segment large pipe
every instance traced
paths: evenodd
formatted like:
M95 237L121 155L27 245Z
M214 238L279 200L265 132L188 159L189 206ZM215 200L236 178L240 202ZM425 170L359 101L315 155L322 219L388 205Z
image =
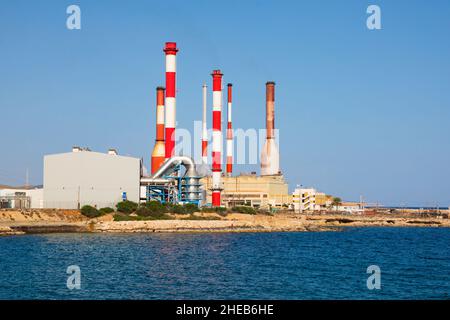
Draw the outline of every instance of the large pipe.
M166 107L165 118L165 158L167 159L174 156L175 142L176 113L176 55L178 51L177 47L175 42L166 42L165 46L164 51L166 55L166 99L165 103Z
M196 171L194 161L190 157L184 156L173 156L165 161L161 166L151 177L147 178L141 179L141 185L149 184L158 185L166 185L175 178L170 177L175 170L178 170L180 165L184 166L186 170L185 175L185 182L182 186L184 190L186 196L185 200L194 201L199 201L199 178Z
M272 175L279 174L280 170L279 165L279 155L278 148L275 141L274 122L275 82L267 82L266 85L266 140L263 149L261 153L261 175Z
M152 179L151 177L142 177L140 180L141 185L148 184L158 184L165 185L171 181L168 179L164 179L160 178L156 179Z
M207 132L207 86L205 83L202 88L203 100L203 111L202 132L202 162L203 164L207 164L207 147L208 143Z
M155 145L152 153L151 160L151 173L154 174L159 168L165 159L165 154L164 131L164 93L165 89L162 87L157 87L156 116L156 134Z
M232 176L233 156L233 142L232 119L232 84L228 82L227 86L228 90L227 91L227 145L227 155L226 172L227 176Z
M222 101L222 77L223 75L220 70L214 70L212 74L213 82L213 125L212 148L212 205L218 208L221 204L221 174L222 170L221 166L222 162L222 138L221 123Z
M197 177L197 174L194 161L190 157L184 156L174 156L164 162L161 166L149 179L159 179L165 176L168 176L174 172L178 167L181 163L186 169L186 176L191 177Z

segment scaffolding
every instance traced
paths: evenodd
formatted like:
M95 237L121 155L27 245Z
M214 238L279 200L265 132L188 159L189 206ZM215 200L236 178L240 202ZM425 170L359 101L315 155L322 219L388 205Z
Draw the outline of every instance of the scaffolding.
M186 203L194 204L198 206L203 198L202 195L201 185L200 181L201 177L197 176L180 176L180 165L178 165L170 175L163 176L161 180L152 181L147 183L146 188L146 201L157 201L164 204L168 203L175 204L188 204Z

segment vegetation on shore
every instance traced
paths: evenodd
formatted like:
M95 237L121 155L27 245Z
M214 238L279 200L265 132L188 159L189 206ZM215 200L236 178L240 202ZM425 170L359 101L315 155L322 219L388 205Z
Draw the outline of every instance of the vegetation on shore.
M230 209L227 209L223 207L204 207L200 208L196 205L190 203L182 205L169 203L165 204L155 201L150 201L140 204L132 201L126 200L116 204L116 210L109 207L98 209L92 206L86 205L81 208L81 214L89 218L96 218L106 214L110 214L113 213L114 221L158 220L157 219L163 220L172 218L173 217L169 214L186 215L180 219L189 220L216 220L221 218L211 216L205 217L194 215L198 212L205 213L214 213L224 217L230 212L254 215L259 213L262 214L270 214L270 212L262 210L257 210L249 206L236 206Z
M81 214L89 218L96 218L101 216L107 214L114 212L114 209L107 207L98 209L94 207L89 205L85 205L80 209Z
M123 201L117 205L117 212L114 216L114 221L152 220L161 220L173 218L168 214L179 214L192 216L195 212L199 212L200 210L197 205L192 204L178 205L167 203L166 205L156 201L151 201L138 205L137 203L130 201Z

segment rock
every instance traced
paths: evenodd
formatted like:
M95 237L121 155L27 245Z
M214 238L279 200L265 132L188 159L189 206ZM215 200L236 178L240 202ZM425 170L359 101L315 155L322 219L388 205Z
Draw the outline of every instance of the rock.
M0 236L15 235L20 235L25 233L22 231L18 231L14 230L9 227L4 226L0 226Z

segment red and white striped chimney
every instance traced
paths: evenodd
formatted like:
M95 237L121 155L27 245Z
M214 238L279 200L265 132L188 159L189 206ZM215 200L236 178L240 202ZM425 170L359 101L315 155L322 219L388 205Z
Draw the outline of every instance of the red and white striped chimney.
M232 119L232 84L228 82L227 87L228 88L227 95L228 93L227 104L227 144L226 142L227 150L227 157L226 172L227 176L232 176L233 153L233 142Z
M221 206L221 174L222 170L221 166L222 162L222 131L221 127L222 97L222 77L223 75L220 70L214 70L212 74L213 80L213 122L212 145L212 204L215 208Z
M165 46L164 51L166 55L166 96L165 105L166 109L165 116L165 158L167 159L174 156L175 142L176 113L176 55L178 51L177 47L175 42L166 42Z
M207 164L207 146L208 144L207 131L207 86L205 83L202 88L203 98L203 112L202 133L202 162L203 164Z
M156 92L157 90L156 109L156 134L155 145L152 153L151 160L151 173L154 174L159 168L165 160L165 154L164 131L164 93L165 89L162 87L157 87Z

